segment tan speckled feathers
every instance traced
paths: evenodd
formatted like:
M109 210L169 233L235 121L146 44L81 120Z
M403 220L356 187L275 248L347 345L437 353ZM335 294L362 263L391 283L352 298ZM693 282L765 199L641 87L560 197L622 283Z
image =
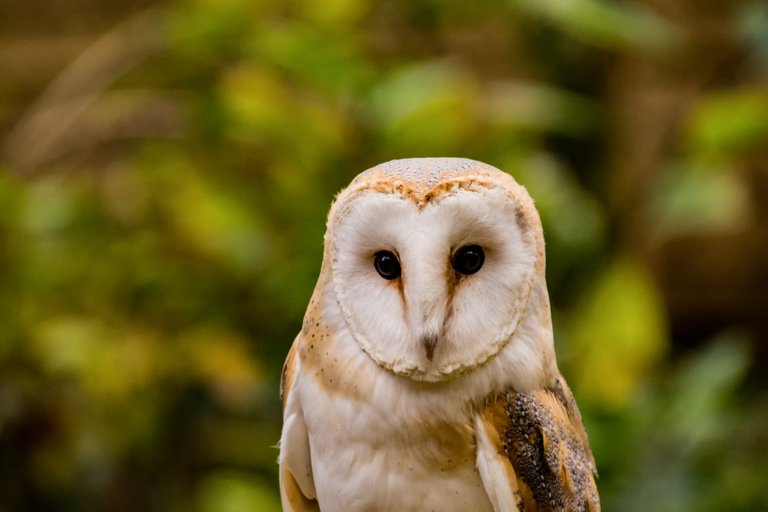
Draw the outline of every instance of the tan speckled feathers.
M367 170L357 176L351 184L352 189L373 186L390 185L404 196L423 204L434 198L438 198L453 187L489 186L503 181L508 183L513 182L510 176L489 165L468 159L446 158L430 158L428 159L407 159L390 161Z

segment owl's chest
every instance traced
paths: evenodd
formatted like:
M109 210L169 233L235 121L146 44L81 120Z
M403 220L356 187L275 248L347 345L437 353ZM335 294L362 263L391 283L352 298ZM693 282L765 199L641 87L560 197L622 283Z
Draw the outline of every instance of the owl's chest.
M475 442L470 419L457 408L454 414L433 415L417 409L424 404L410 403L408 393L392 393L388 399L381 396L371 396L366 402L343 397L324 395L314 398L304 413L308 428L313 472L322 510L392 510L413 511L492 510L476 468ZM391 400L389 406L382 407L385 400Z

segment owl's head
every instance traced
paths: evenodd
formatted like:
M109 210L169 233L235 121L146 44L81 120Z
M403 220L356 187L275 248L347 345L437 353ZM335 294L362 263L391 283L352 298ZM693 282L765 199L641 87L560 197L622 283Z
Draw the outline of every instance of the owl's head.
M329 216L324 267L330 271L333 293L351 333L363 351L380 366L394 373L423 381L442 381L481 365L496 355L514 336L529 301L535 281L544 279L544 245L540 219L526 190L501 170L476 161L452 158L394 160L363 172L337 197Z

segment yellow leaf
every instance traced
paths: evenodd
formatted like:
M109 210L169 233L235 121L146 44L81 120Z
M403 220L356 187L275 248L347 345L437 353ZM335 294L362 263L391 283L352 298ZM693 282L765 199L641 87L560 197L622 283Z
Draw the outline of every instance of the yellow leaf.
M627 258L622 258L610 265L605 273L601 275L574 314L570 333L568 351L572 356L573 385L585 399L609 408L622 408L645 378L668 349L667 322L663 309L661 297L648 271L640 262Z

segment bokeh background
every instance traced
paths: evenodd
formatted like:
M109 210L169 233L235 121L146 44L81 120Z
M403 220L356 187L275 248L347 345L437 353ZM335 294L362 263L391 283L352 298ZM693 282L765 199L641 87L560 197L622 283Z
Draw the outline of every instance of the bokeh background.
M325 216L333 195L358 172L384 160L410 156L467 156L498 165L528 187L542 214L548 246L548 271L560 364L579 401L597 458L605 511L768 511L768 3L762 0L473 0L175 0L7 0L0 4L0 509L11 511L279 511L275 458L281 420L277 386L282 361L299 325L320 267Z

